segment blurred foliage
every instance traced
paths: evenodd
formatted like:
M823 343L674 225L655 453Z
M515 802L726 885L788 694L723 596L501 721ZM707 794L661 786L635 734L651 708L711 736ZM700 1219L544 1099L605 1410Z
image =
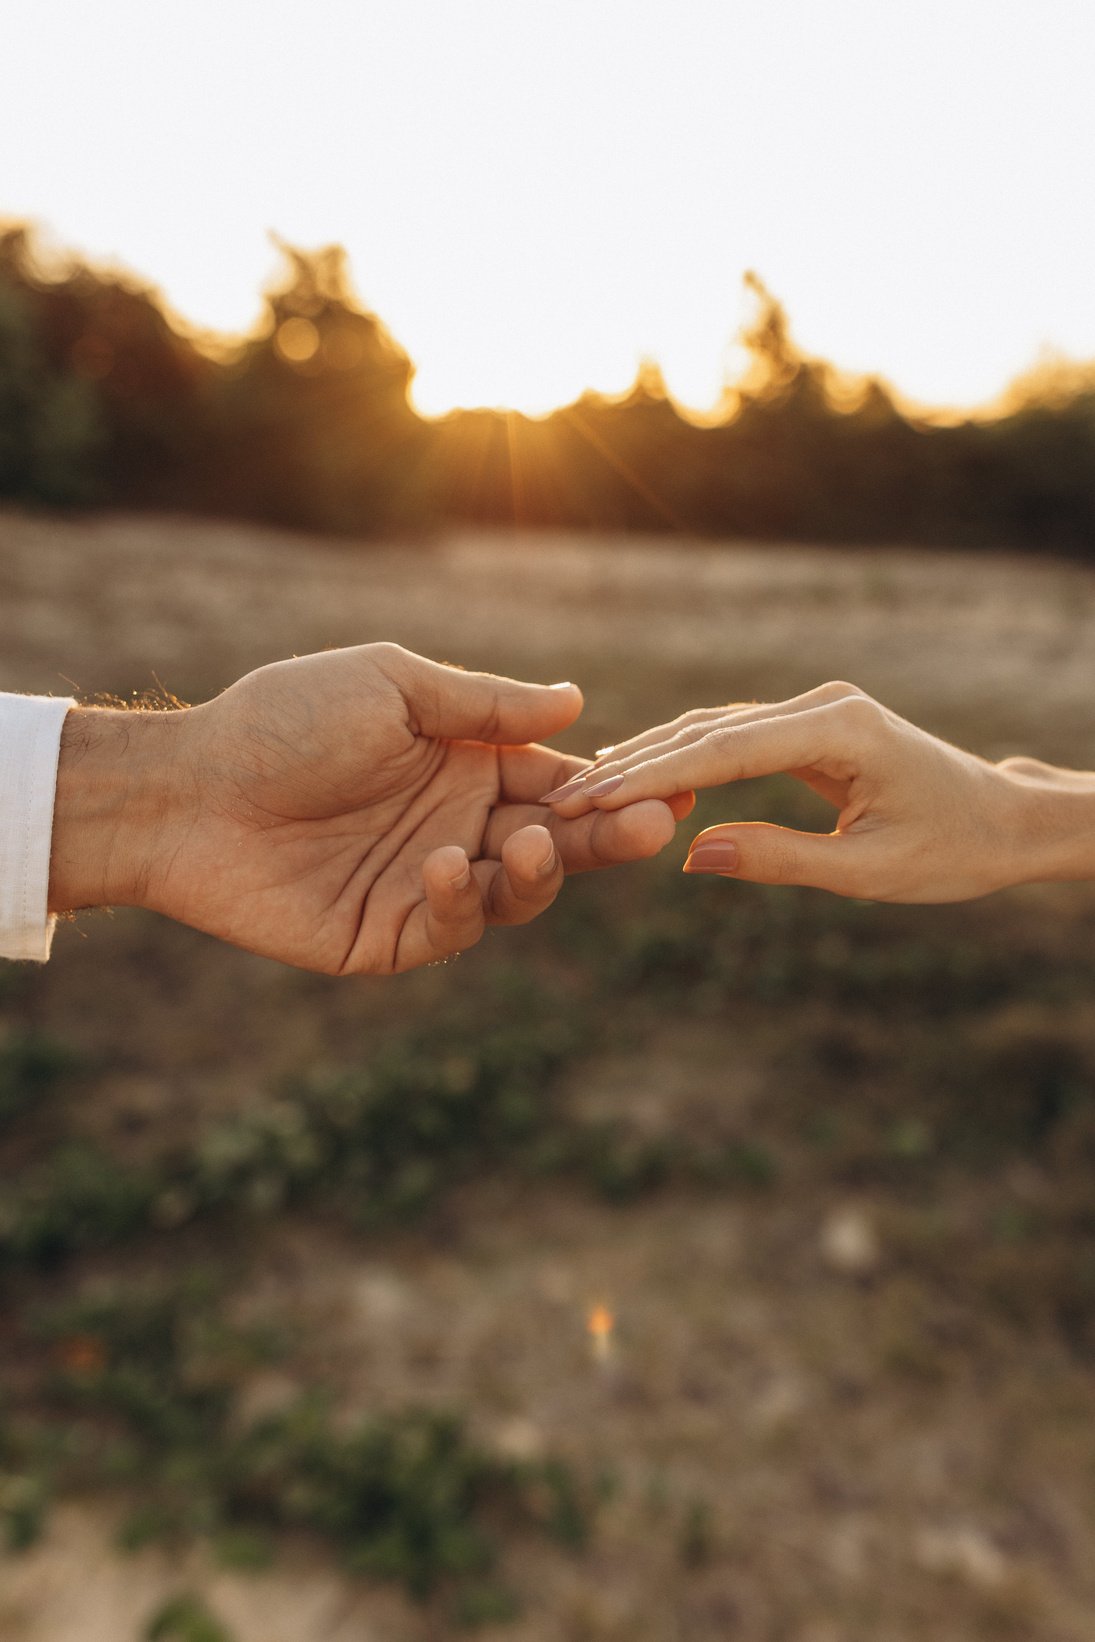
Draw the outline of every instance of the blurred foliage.
M0 1268L51 1267L78 1251L112 1247L140 1233L167 1231L213 1216L261 1218L291 1207L311 1206L357 1230L398 1226L427 1212L457 1185L501 1164L536 1177L563 1175L585 1181L607 1200L621 1202L671 1182L756 1187L771 1183L776 1165L763 1146L746 1138L702 1146L675 1136L636 1136L623 1121L592 1122L572 1117L552 1100L553 1085L569 1061L598 1042L594 1011L584 1014L564 996L507 987L501 1004L506 1017L487 1026L450 1020L388 1041L363 1063L332 1075L304 1077L260 1104L210 1124L193 1148L173 1150L140 1167L113 1159L94 1141L65 1134L24 1159L0 1205ZM37 1102L43 1068L67 1064L62 1049L29 1040L14 1056L7 1099L12 1110L25 1113Z
M411 364L375 319L361 312L351 299L342 254L335 248L308 257L285 247L290 276L285 288L269 292L265 317L255 336L231 352L212 352L168 322L153 291L74 262L61 273L43 274L28 230L17 226L0 235L0 492L25 501L94 503L233 514L326 530L391 529L415 521L424 429L406 403Z
M108 1483L129 1499L119 1543L128 1550L156 1540L179 1544L198 1534L211 1539L228 1564L261 1566L269 1534L290 1530L309 1532L337 1550L349 1571L400 1582L420 1600L442 1587L456 1592L464 1619L495 1617L505 1590L494 1582L497 1522L543 1532L572 1546L584 1543L588 1510L568 1469L556 1460L519 1463L495 1457L472 1441L455 1414L415 1408L345 1426L321 1396L303 1393L272 1414L246 1417L238 1403L248 1372L282 1354L267 1332L230 1323L216 1281L193 1271L178 1278L126 1283L31 1311L23 1349L37 1351L39 1380L33 1399L8 1398L0 1424L0 1516L13 1549L34 1541L48 1496ZM155 1635L205 1636L189 1598L162 1610Z
M202 1599L193 1593L184 1593L169 1600L151 1617L143 1633L146 1642L232 1642L232 1635L212 1614Z
M154 291L78 263L43 272L27 228L0 232L0 495L50 504L109 504L226 514L339 533L414 531L448 521L689 532L757 538L992 545L1087 553L1095 534L1095 375L1082 367L1035 372L1015 385L990 416L944 424L905 413L881 380L852 377L798 349L783 309L754 274L745 276L757 313L741 335L751 361L740 381L727 386L719 414L697 422L673 403L657 365L645 361L631 390L615 400L591 392L540 421L504 411L458 411L432 423L415 415L407 400L414 367L380 322L357 303L340 247L305 252L283 244L288 277L270 292L256 332L240 345L185 334L164 315Z
M169 325L152 292L75 263L59 278L42 277L28 230L17 226L0 234L0 491L22 500L78 504L130 502L134 505L184 505L209 453L207 403L216 374L211 363Z
M267 312L259 333L226 362L217 376L210 408L217 456L208 480L214 488L207 507L279 523L343 532L398 529L421 522L426 431L407 403L411 364L375 317L362 312L353 301L343 252L335 246L311 255L282 246L291 273L287 283L267 296Z
M22 278L21 238L10 235L0 240L0 494L53 504L80 503L93 499L96 491L96 467L103 454L103 432L96 395L86 383L51 360L44 345L37 312Z

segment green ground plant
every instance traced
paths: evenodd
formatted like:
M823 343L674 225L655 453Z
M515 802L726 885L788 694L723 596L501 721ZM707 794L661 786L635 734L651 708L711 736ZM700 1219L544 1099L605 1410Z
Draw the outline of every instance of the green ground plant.
M160 1607L150 1618L143 1632L144 1642L232 1642L232 1633L215 1617L201 1598L195 1594L187 1592L174 1597Z

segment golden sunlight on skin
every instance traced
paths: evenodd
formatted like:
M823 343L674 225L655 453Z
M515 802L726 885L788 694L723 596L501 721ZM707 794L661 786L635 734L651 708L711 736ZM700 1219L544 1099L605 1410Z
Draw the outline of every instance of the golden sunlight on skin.
M252 7L197 8L142 0L9 0L0 117L1 213L40 220L64 244L158 283L172 307L196 325L239 334L259 317L259 285L277 266L268 231L304 246L345 243L361 295L416 361L415 405L432 416L458 405L507 406L539 415L591 388L622 393L643 356L659 359L672 394L689 407L709 409L734 363L726 348L744 314L741 271L753 266L785 304L802 347L851 371L881 373L918 404L982 404L1052 345L1074 358L1095 358L1095 216L1081 205L1095 147L1095 103L1088 84L1095 55L1095 7L1083 0L1009 9L1005 27L990 0L786 0L776 8L731 0L562 0L542 9L484 0L408 0L386 7L320 0L305 29L288 0ZM278 340L286 359L308 343L303 331Z

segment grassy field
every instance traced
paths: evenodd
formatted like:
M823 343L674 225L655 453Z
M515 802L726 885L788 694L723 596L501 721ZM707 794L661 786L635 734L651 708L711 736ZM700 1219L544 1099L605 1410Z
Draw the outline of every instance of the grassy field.
M553 915L430 971L370 984L303 976L140 914L90 915L59 931L52 964L0 973L0 1637L14 1641L437 1642L480 1624L515 1642L1087 1642L1095 1628L1095 888L1047 885L956 908L874 908L801 892L681 879L688 824L659 863L570 883ZM583 751L694 704L784 694L846 676L938 731L995 757L1019 750L1091 767L1095 571L998 557L519 537L367 549L219 525L126 518L62 522L0 514L0 688L210 695L248 667L290 652L389 637L442 659L583 684L588 712L567 743ZM817 813L778 781L704 798L701 819ZM614 1320L600 1347L588 1324L599 1306Z

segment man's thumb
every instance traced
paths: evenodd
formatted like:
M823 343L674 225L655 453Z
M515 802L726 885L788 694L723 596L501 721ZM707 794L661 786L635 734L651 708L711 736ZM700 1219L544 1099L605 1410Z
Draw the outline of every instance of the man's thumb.
M859 857L862 840L851 834L821 834L797 831L767 823L746 823L711 828L694 839L683 871L694 874L720 874L760 883L817 887L842 895L860 896L865 893L857 879L861 878Z
M539 685L493 675L463 671L414 656L414 666L399 683L421 734L442 739L467 739L502 744L517 745L549 737L568 727L581 713L583 702L580 690L573 684Z

